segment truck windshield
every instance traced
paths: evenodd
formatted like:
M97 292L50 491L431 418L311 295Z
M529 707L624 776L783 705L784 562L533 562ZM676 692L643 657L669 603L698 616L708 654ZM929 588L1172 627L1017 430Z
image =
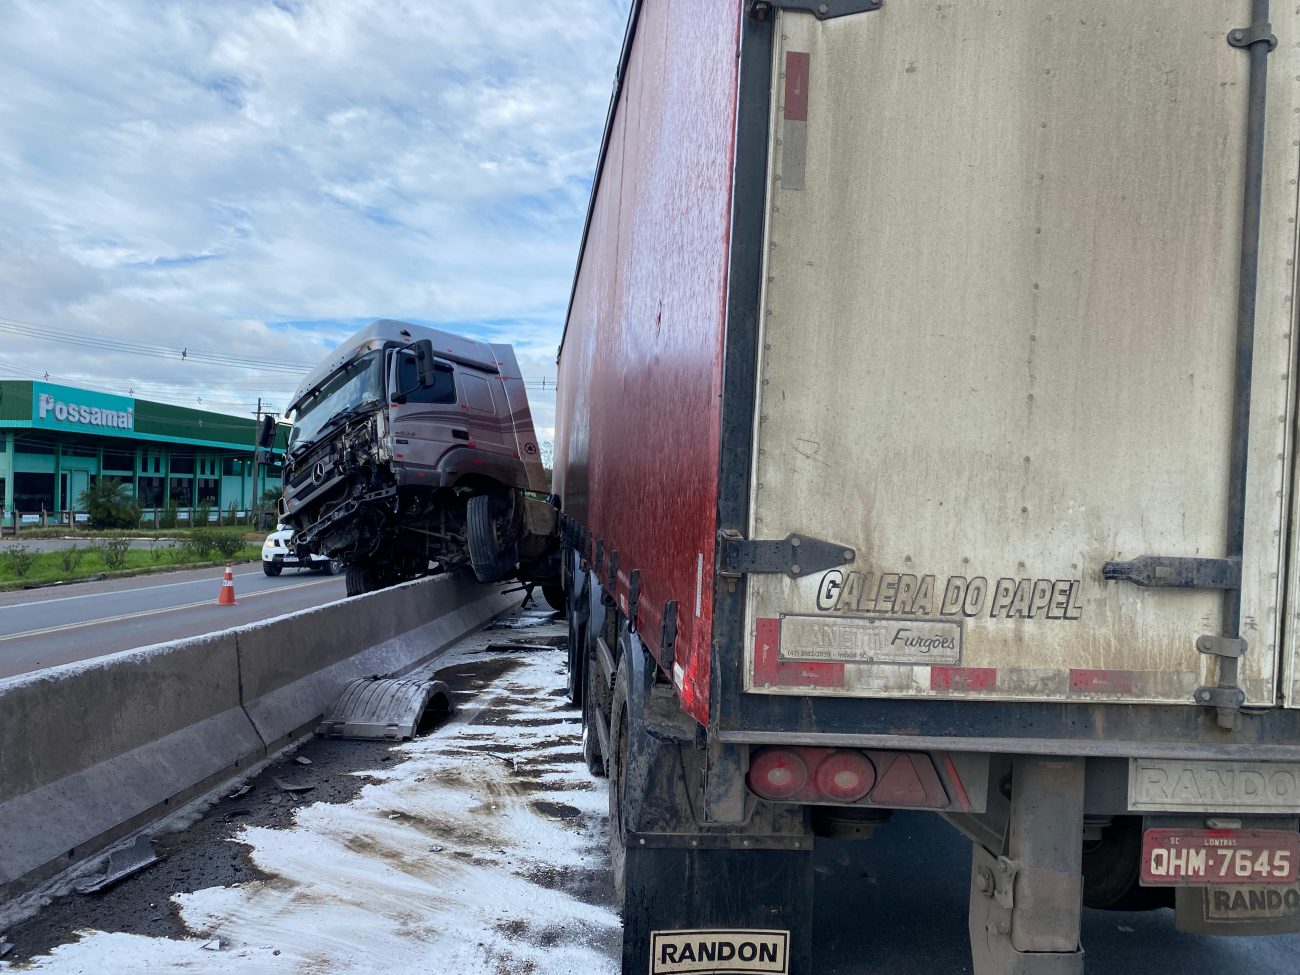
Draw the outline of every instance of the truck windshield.
M315 440L321 430L334 416L369 404L383 402L382 352L376 350L348 364L327 381L319 391L302 401L295 411L294 421L289 441L289 448Z

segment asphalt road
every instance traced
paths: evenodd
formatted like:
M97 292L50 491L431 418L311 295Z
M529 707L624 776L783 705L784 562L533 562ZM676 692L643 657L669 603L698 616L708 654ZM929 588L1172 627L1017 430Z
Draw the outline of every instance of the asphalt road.
M258 562L235 567L236 606L216 606L224 569L212 567L0 594L0 680L34 670L241 625L333 601L345 597L344 579L289 568L278 578L265 577Z
M970 842L937 816L925 813L900 813L865 841L818 839L814 855L816 876L814 937L817 975L964 975L971 972L967 924ZM1291 975L1300 969L1300 935L1259 938L1214 938L1177 933L1172 908L1146 912L1085 911L1082 937L1087 971L1099 975L1144 975L1148 973L1214 971L1260 975Z

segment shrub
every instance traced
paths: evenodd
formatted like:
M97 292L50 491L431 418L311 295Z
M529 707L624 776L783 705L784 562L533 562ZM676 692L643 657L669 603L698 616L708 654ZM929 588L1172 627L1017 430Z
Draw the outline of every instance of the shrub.
M58 561L61 568L66 572L73 572L77 569L85 554L85 551L74 544L69 547L60 551L58 557Z
M237 505L233 500L229 505L223 522L226 527L234 527L238 525Z
M177 516L178 506L174 500L169 500L162 510L159 520L159 527L162 529L174 529L177 524Z
M214 533L207 529L196 529L191 532L182 545L186 557L196 561L202 561L208 559L216 546Z
M243 535L237 532L220 532L213 537L213 544L224 559L231 559L241 551L245 543Z
M207 526L210 522L212 507L210 504L202 503L195 509L194 518L194 524L201 526Z
M80 494L78 505L89 514L89 525L95 529L118 528L133 528L139 525L141 508L124 483L114 478L101 477Z
M26 545L20 543L9 545L0 552L0 563L15 576L20 578L26 576L34 566L37 558L36 553L30 551Z
M130 548L131 540L127 538L108 538L93 542L90 546L90 550L96 553L106 567L111 570L123 567L127 560L127 554Z

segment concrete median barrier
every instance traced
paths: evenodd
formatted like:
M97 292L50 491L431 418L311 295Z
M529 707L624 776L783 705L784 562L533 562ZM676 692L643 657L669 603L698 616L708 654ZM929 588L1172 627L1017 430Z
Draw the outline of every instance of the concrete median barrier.
M407 671L512 605L518 598L454 575L423 580L248 626L46 670L0 684L0 903L8 900L228 780L309 730L345 685L356 676Z
M317 610L243 628L237 634L245 709L268 748L275 749L314 727L318 719L346 684L358 676L404 673L520 599L516 595L502 596L499 587L486 587L459 574L423 581L324 606Z

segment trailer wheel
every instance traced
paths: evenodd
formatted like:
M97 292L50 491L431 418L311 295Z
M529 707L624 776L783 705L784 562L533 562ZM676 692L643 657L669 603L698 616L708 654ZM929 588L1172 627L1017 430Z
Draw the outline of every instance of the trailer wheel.
M518 562L517 539L514 530L514 505L511 497L493 494L479 494L468 499L466 513L467 546L474 574L482 584L501 581L514 571Z
M625 661L620 661L616 675L611 708L612 719L610 726L611 754L609 758L609 824L611 865L616 903L621 908L626 901L627 872L627 844L625 814L626 773L628 761L628 714L629 680Z
M562 586L555 584L553 585L544 585L542 588L544 599L553 610L560 613L568 614L569 610L567 606L565 592Z
M1111 825L1103 829L1101 840L1094 844L1085 844L1082 863L1084 905L1088 907L1116 911L1147 911L1173 906L1173 888L1157 887L1142 887L1139 882L1142 845L1142 818L1137 816L1116 816Z

